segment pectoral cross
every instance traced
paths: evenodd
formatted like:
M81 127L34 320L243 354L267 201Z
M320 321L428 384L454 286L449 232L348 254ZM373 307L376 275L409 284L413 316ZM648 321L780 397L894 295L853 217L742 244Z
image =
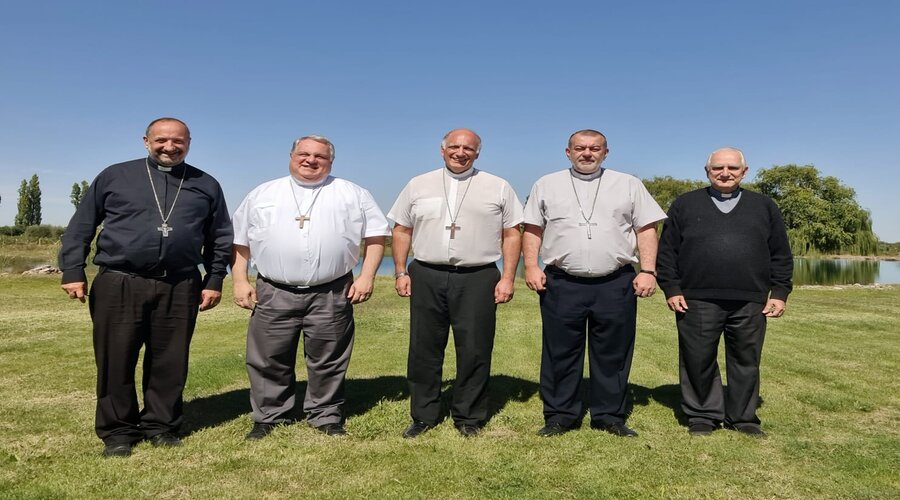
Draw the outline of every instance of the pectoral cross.
M304 223L307 221L311 220L311 218L305 215L300 215L299 217L295 217L295 220L299 221L299 228L304 228Z
M450 239L455 239L455 234L456 230L461 230L461 227L457 225L454 221L451 225L445 226L445 229L450 231Z
M161 235L164 237L168 237L168 233L171 231L174 231L174 228L168 226L166 222L162 222L164 223L156 229L164 234Z
M580 223L577 225L582 226L587 226L587 235L588 239L591 239L592 237L590 226L597 226L597 223L594 223L587 221L584 223Z

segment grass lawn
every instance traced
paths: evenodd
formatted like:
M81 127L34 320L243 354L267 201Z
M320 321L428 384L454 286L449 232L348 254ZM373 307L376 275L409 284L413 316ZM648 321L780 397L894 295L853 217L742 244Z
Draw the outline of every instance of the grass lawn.
M408 397L404 377L408 337L408 304L394 293L391 279L378 278L375 298L356 308L357 338L348 380L348 438L329 438L302 424L280 428L262 442L244 442L243 435L251 428L244 357L247 314L229 301L201 315L193 344L185 408L185 447L159 450L143 442L128 459L101 458L102 445L93 432L95 372L87 307L64 296L55 277L0 277L0 498L293 498L302 497L443 498L899 498L900 489L900 288L805 288L793 293L786 317L771 321L763 357L762 406L759 413L769 437L760 440L722 429L707 437L690 437L679 422L675 323L660 294L641 302L631 387L633 411L628 423L641 434L637 439L620 439L587 427L550 440L534 435L543 422L537 383L540 348L540 322L536 296L520 282L514 301L500 307L492 379L492 417L482 435L468 440L458 435L449 420L414 441L399 437L408 422ZM444 370L449 389L454 374L452 349Z

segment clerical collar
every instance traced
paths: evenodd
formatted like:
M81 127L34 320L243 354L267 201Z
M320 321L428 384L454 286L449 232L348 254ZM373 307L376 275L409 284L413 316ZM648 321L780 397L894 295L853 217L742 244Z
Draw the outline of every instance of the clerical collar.
M162 172L170 173L178 167L183 165L183 162L177 165L170 167L163 166L157 163L152 157L148 157L148 164L152 167Z
M471 167L465 171L460 173L456 173L449 169L450 168L445 167L445 173L450 177L455 179L459 181L463 180L474 174L476 170L474 167Z
M708 189L708 192L711 197L720 201L725 201L739 197L742 188L739 187L735 190L729 193L725 193L721 192L710 186Z
M320 181L314 182L309 182L297 179L293 176L290 176L294 183L301 187L308 188L314 188L319 187L327 183L332 176L328 175Z
M602 176L604 169L600 168L593 172L588 174L577 171L574 167L570 167L569 170L572 176L578 179L586 181L590 181L598 178Z

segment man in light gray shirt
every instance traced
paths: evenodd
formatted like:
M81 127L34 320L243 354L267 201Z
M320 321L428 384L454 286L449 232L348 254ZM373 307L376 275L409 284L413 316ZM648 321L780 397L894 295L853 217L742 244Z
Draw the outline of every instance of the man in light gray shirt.
M524 259L527 286L539 293L543 328L543 337L540 387L544 408L545 426L538 431L541 436L555 436L576 427L583 412L580 396L586 333L589 349L591 426L618 436L633 437L636 433L626 425L626 390L634 346L636 319L636 297L649 297L656 291L655 264L657 248L656 223L666 218L665 214L637 177L600 167L609 152L604 134L594 130L581 130L570 136L566 153L573 167L541 177L533 187L525 208ZM641 271L636 274L632 265L638 262L635 253L636 244L639 250ZM542 270L538 263L539 255L547 266Z
M481 147L480 137L469 129L456 129L447 134L440 145L445 167L415 177L405 186L387 216L396 222L392 232L397 293L410 299L410 345L408 368L412 424L402 433L405 438L414 438L438 424L443 360L451 325L453 329L457 360L457 375L451 410L455 425L462 435L468 437L479 433L488 416L487 391L496 321L496 304L511 301L521 242L519 225L522 221L522 206L507 181L472 167ZM407 268L407 259L411 248L416 259ZM502 275L495 263L503 257Z

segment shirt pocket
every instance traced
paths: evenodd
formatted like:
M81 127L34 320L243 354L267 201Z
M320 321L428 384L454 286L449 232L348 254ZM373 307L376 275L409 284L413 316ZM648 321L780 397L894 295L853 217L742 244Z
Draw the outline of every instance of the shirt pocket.
M413 210L415 220L428 220L440 218L442 216L443 200L441 197L420 198L415 204Z
M250 214L248 234L251 240L258 239L259 236L265 235L268 230L273 226L276 218L276 209L275 205L261 205L254 207Z

